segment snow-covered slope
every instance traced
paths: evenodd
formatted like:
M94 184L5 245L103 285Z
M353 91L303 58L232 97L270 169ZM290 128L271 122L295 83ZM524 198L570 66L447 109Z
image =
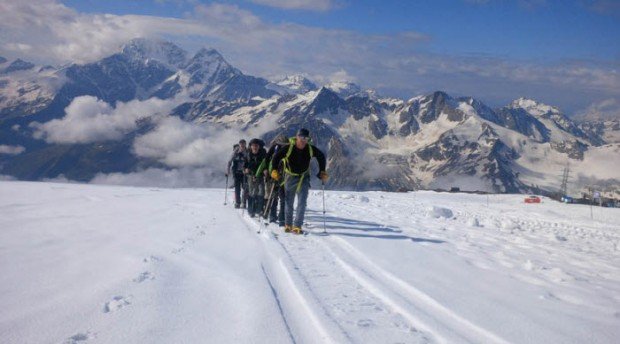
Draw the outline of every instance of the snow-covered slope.
M0 118L7 118L15 116L27 116L35 113L43 109L51 103L56 93L65 80L63 73L59 73L56 68L48 66L38 66L18 59L12 62L6 61L0 64Z
M321 193L311 191L307 220L311 236L296 236L262 226L229 205L224 207L224 189L169 189L0 181L0 274L0 335L6 343L166 343L243 342L266 343L377 343L396 342L419 343L614 343L620 335L620 265L618 224L620 219L619 209L595 208L591 221L589 206L559 204L544 198L542 204L524 204L520 195L476 195L436 193L326 192L326 235L322 235Z

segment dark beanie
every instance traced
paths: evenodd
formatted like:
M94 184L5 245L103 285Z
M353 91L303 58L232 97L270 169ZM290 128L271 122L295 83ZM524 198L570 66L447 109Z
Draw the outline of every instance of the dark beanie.
M302 128L300 128L297 132L297 134L295 135L302 137L309 137L310 135L308 129Z

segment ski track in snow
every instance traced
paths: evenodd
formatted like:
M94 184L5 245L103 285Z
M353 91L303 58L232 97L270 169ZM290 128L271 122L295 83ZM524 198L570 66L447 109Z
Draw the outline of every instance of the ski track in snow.
M538 206L523 206L519 196L495 195L487 207L483 196L425 193L406 194L327 192L327 235L322 235L321 192L311 191L306 219L310 234L305 236L283 233L275 225L266 226L248 217L246 211L220 206L211 212L200 199L204 196L211 203L223 193L219 190L198 190L190 200L155 204L151 210L163 219L172 214L184 220L182 225L164 224L155 233L170 233L164 241L146 236L139 255L126 262L131 273L106 287L93 286L93 295L80 296L80 300L98 298L91 311L79 309L78 314L93 314L87 322L70 319L72 325L57 342L78 343L147 338L159 342L181 341L199 342L197 328L188 328L188 319L200 317L194 324L226 316L216 303L184 312L208 292L221 292L221 297L241 297L240 306L256 298L267 313L260 316L270 328L256 342L329 343L425 343L590 342L613 343L620 333L620 238L618 213L613 210L597 211L598 220L589 220L589 209L546 202ZM58 221L89 233L80 240L93 243L129 240L122 236L100 238L89 232L87 212L56 212L45 201L0 203L6 226L30 222L37 226L45 221ZM63 193L65 202L95 209L111 199L130 202L157 194L185 192L173 190L91 187L102 192L86 195L76 185L36 184ZM255 279L223 280L232 290L208 290L226 275L228 270L211 270L222 262L213 250L225 252L231 248L206 245L222 227L234 242L254 245L250 256L231 256L233 270L256 265ZM244 324L245 332L236 327L210 333L209 340L236 342L247 340L261 325L251 313ZM142 334L114 336L117 328L134 324ZM243 289L235 289L235 284L253 282L265 290L253 289L247 300ZM5 322L0 322L0 331L16 342ZM176 332L168 332L165 326L180 315L183 320L174 323ZM55 233L36 245L55 244ZM144 219L128 220L132 227L141 226ZM206 290L183 288L203 284ZM565 206L576 214L564 217ZM115 254L125 253L128 241ZM62 233L57 237L66 240L71 234ZM11 306L9 295L1 302ZM246 319L232 311L235 320ZM49 302L63 304L62 297ZM3 244L0 253L11 247Z
M379 269L359 252L355 252L354 265L348 263L324 242L329 237L298 236L287 234L267 237L276 240L292 264L295 273L299 274L309 292L320 305L325 315L338 326L347 340L354 343L371 342L380 342L386 338L395 342L418 343L428 343L437 342L448 343L468 339L472 342L505 343L502 339L460 318L427 296L403 282ZM430 319L447 318L446 325L456 321L461 326L460 332L448 336L436 333L426 324ZM340 238L338 246L352 254L352 247ZM381 280L387 280L391 283L395 283L402 289L397 291ZM402 304L424 304L414 310L410 310ZM250 226L263 226L244 216ZM421 311L426 312L426 316L415 315ZM268 227L261 231L270 233ZM450 333L451 329L447 327L446 333ZM374 270L374 275L367 271ZM413 300L408 303L402 300Z

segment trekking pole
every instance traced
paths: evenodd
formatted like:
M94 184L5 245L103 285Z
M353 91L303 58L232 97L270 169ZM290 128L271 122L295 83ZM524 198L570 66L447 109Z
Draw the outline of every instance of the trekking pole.
M226 179L225 194L225 198L224 205L227 205L227 201L228 185L228 174L226 174Z
M324 229L323 233L327 233L326 230L326 218L325 199L325 184L322 180L322 195L323 213L323 225Z
M244 173L243 177L242 188L241 198L242 208L242 217L245 216L245 211L247 204L247 198L246 194L247 180L245 173Z

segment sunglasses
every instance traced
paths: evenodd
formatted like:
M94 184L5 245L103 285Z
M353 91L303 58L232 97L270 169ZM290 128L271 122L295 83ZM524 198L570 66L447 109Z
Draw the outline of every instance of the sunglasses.
M309 137L301 136L297 136L297 138L303 141L308 141L309 139Z

